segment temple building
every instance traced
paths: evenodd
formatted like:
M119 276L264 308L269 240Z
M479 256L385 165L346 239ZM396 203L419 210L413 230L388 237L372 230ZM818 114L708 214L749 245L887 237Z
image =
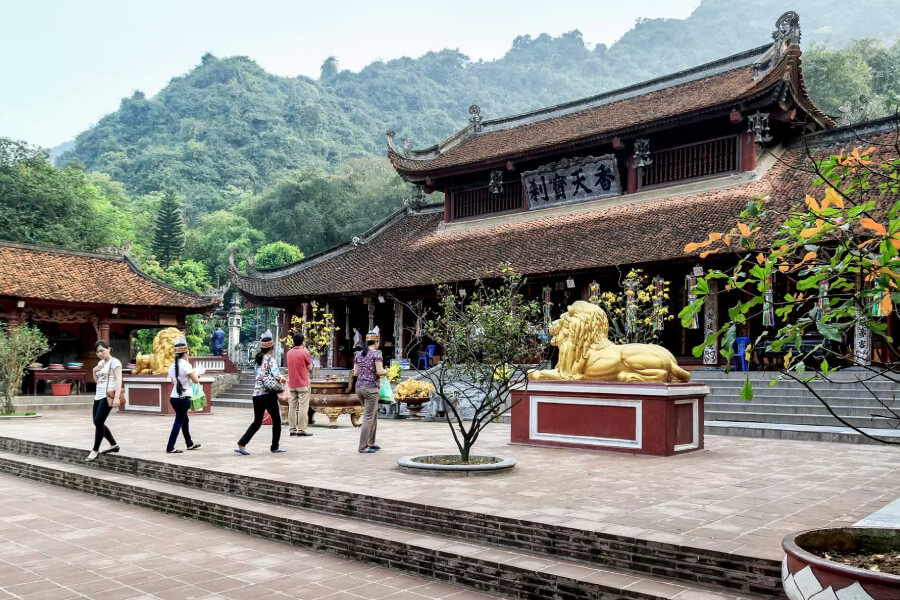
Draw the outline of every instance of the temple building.
M326 306L342 329L330 352L333 366L349 365L352 330L381 326L387 357L417 359L409 343L418 339L411 306L436 302L436 283L454 283L461 294L475 279L497 277L504 262L528 278L527 295L548 305L554 318L573 300L588 298L591 290L618 290L624 273L635 266L671 282L670 311L676 315L686 303L692 275L728 259L716 256L701 260L696 252L685 252L685 244L704 240L711 231L727 231L753 196L801 199L813 179L792 167L805 163L808 144L828 152L852 145L852 128L840 127L812 103L802 78L799 19L793 12L779 18L771 43L697 67L599 95L511 117L487 119L477 105L470 106L468 125L441 143L423 150L395 144L393 131L387 134L388 156L399 174L423 192L407 201L407 206L350 242L277 269L230 270L236 287L250 303L284 307L287 314L301 314L312 301ZM712 294L699 324L685 329L676 319L666 324L661 340L685 365L700 364L690 353L721 321L717 305L726 294ZM710 348L702 360L709 365L718 364L717 348ZM866 125L875 134L891 127L886 123ZM443 201L427 203L425 195L443 196Z
M100 338L110 343L113 355L126 362L133 353L130 347L131 332L138 329L174 326L184 329L186 315L210 312L220 304L222 297L200 295L183 291L156 280L141 271L125 253L103 253L85 252L0 241L0 319L12 327L27 323L37 326L47 337L52 347L49 353L39 360L44 363L81 362L89 374L97 360L94 351L94 343Z

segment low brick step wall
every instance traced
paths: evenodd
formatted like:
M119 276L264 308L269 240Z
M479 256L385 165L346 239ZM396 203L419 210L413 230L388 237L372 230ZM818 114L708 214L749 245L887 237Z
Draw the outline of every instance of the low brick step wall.
M108 455L93 463L92 468L189 487L193 491L224 493L249 500L275 503L280 508L291 507L408 529L415 535L444 535L466 544L486 544L514 553L526 552L539 555L545 560L571 559L581 561L596 569L614 569L677 581L680 586L696 585L780 598L780 565L778 561L571 528L504 517L398 501L372 496L222 472L119 455ZM52 460L83 468L84 451L50 444L0 436L0 450Z
M343 518L301 509L280 507L261 502L108 472L86 465L62 464L52 460L0 452L0 472L74 489L161 512L194 519L314 550L328 553L511 598L552 598L560 600L660 600L672 598L714 598L718 600L736 600L750 598L664 578L599 569L589 564L548 558L540 555L469 543L461 544L457 539ZM122 457L103 456L97 462L123 462Z

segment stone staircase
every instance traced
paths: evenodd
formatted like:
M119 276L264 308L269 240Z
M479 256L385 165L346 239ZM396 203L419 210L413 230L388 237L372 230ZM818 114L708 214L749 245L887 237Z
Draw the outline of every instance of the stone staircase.
M572 600L742 600L783 599L779 562L745 555L674 545L669 543L521 520L514 518L444 508L263 478L117 455L102 455L95 463L83 463L84 452L72 448L0 436L0 472L73 489L137 506L201 521L282 542L456 585L506 598Z
M212 400L212 406L237 407L243 407L252 408L252 396L255 376L253 371L242 371L236 384L229 387Z
M773 372L751 372L747 373L697 370L693 372L693 379L705 381L711 390L705 401L705 432L711 434L788 439L858 443L877 443L840 422L813 394L798 382L783 380L772 386L768 385L777 374ZM816 382L813 386L834 412L850 424L878 437L900 441L900 422L892 418L881 402L900 412L900 385L882 378L869 381L865 385L854 382L857 374L864 376L863 372L846 371L837 375L843 383ZM754 396L751 401L740 400L740 392L748 375L753 385Z
M17 411L44 413L49 411L66 410L91 410L93 403L93 394L82 394L80 395L58 396L17 396L14 400L14 404Z

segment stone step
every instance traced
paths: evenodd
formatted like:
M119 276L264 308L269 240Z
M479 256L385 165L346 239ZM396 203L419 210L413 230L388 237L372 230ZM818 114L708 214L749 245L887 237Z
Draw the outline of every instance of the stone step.
M705 402L705 410L716 412L724 411L739 412L757 412L779 414L809 414L823 416L831 416L827 409L822 403L806 404L789 404L762 402L722 402ZM869 418L874 414L889 415L888 411L881 406L850 406L839 404L829 404L832 410L840 416L865 418ZM898 418L900 420L900 406L897 406Z
M35 412L42 413L50 411L67 410L91 410L93 406L93 402L54 402L50 403L15 403L16 410L22 412Z
M891 396L880 394L876 398L870 395L843 395L822 394L818 396L831 404L855 405L862 406L879 406L881 401L887 404L895 403L900 407L900 396L896 400ZM807 404L820 403L816 396L810 393L802 394L786 394L782 395L767 389L768 390L754 390L753 400L749 402L761 402L787 404ZM707 396L707 401L738 402L748 402L741 399L738 390L731 393L712 393Z
M212 406L217 407L226 407L249 408L253 407L252 399L248 397L244 398L222 397L216 397L211 402Z
M731 592L656 575L603 568L591 563L569 560L468 541L420 530L394 527L302 509L212 492L95 468L100 462L125 463L129 459L117 456L103 456L93 465L64 464L47 459L0 452L0 472L74 489L149 509L194 519L310 549L370 563L392 569L514 598L554 598L559 600L610 599L658 600L679 599L762 600L762 596Z
M440 554L451 567L462 565L478 582L485 569L491 570L478 589L502 592L518 598L672 598L716 598L711 589L725 598L760 596L784 598L780 591L780 562L734 552L730 553L672 544L658 539L646 539L441 507L257 477L131 457L123 454L105 455L85 468L84 450L0 436L0 452L9 452L0 458L0 470L31 470L17 465L25 461L48 460L34 476L78 488L86 474L71 475L73 468L88 470L103 481L90 483L91 493L100 493L110 485L109 477L127 477L129 486L174 485L186 492L226 493L217 503L247 502L254 517L235 516L234 509L222 510L197 502L148 500L150 506L165 510L183 509L195 518L214 518L226 526L264 527L270 536L317 548L332 550L360 560L398 560L389 565L398 569L419 568L425 558L406 563L404 545L385 550L377 541L388 533L359 537L376 525L403 530L408 543L438 535L453 541L448 545L442 544ZM313 537L303 528L306 515L294 523L289 516L297 509L327 514L328 526L351 528L357 535L350 543L344 542L339 531L331 535L317 529ZM636 595L639 588L632 578L623 588L612 575L589 575L597 584L586 578L560 583L550 563L566 565L568 574L587 569L655 582L643 596ZM545 587L531 591L507 586L531 583L531 566L539 564ZM438 578L454 577L454 582L475 586L466 575L436 574ZM116 490L109 493L132 503L130 497ZM488 558L501 555L506 568ZM519 562L505 553L530 556ZM504 570L511 565L517 567L513 573ZM586 582L601 588L584 588Z
M825 383L811 385L811 389L819 393L833 392L841 394L866 396L870 394L866 387L878 394L900 394L900 385L892 384L873 384L866 386L858 384L844 384ZM783 393L790 392L811 393L806 387L800 384L789 384L781 381L773 386L766 382L751 382L754 391L766 390ZM710 389L711 393L735 391L739 392L743 388L744 382L729 382L725 383L713 382L704 382Z
M705 410L704 417L706 421L746 422L791 425L813 425L840 426L841 422L831 415L799 414L759 412L721 411ZM896 419L891 419L863 417L845 417L846 422L855 427L879 429L894 429L897 424Z
M745 372L733 371L726 373L720 369L712 370L696 369L691 372L693 381L743 381L748 377L753 381L766 381L771 380L779 376L779 371L751 371ZM862 379L876 383L891 383L890 378L874 375L870 372L862 369L847 369L829 374L828 379L838 381L855 381ZM807 374L811 376L816 373L808 370ZM786 382L788 379L783 378Z
M708 435L720 435L774 439L866 444L883 444L877 440L873 440L847 427L835 426L797 425L717 421L706 420L704 424L704 432ZM900 443L900 431L893 429L878 429L862 428L866 433L896 443Z

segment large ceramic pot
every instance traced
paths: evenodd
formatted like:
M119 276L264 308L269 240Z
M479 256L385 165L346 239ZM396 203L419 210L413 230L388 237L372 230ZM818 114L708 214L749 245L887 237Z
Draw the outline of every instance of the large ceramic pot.
M326 415L329 419L329 427L334 428L338 426L337 419L342 414L349 414L353 426L358 427L362 424L359 421L364 409L358 397L350 388L350 384L346 381L311 380L311 386L309 422L314 424L314 413L320 413Z
M410 419L415 419L422 420L421 411L424 405L430 401L430 397L396 397L397 402L401 402L406 404L410 414Z
M851 553L857 551L879 554L891 552L895 554L900 546L900 529L883 528L847 527L810 530L791 535L785 538L782 545L786 555L782 564L782 576L785 593L790 600L832 599L845 600L900 600L900 575L892 575L853 567L823 558L810 551L815 551Z

